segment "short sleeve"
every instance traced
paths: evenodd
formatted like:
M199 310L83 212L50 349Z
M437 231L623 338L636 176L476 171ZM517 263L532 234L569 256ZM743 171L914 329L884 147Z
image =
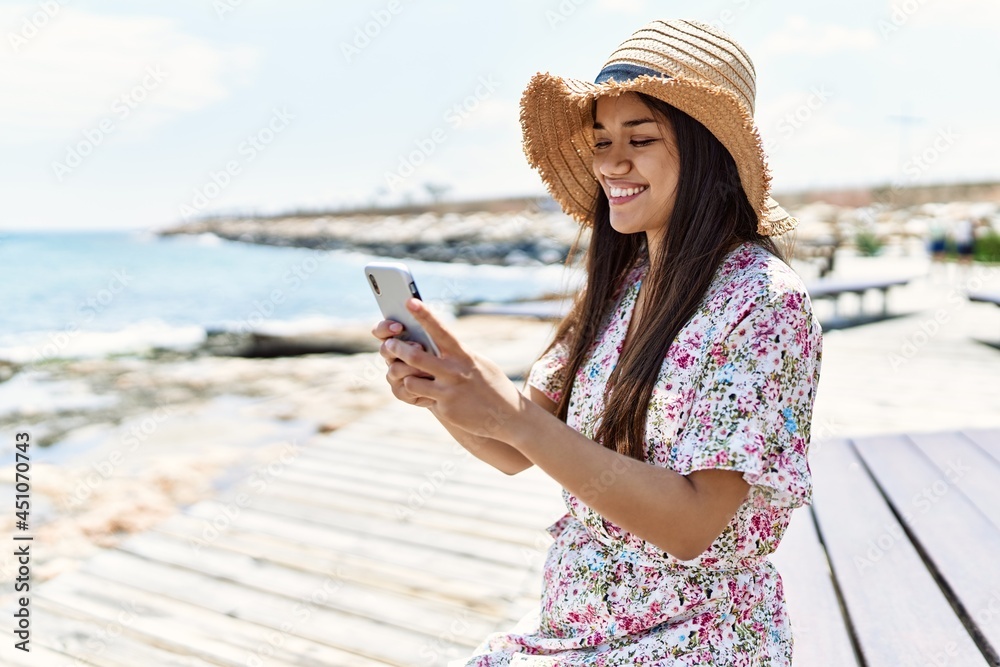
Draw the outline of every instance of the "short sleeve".
M551 348L535 361L529 372L526 383L538 389L553 401L558 403L561 397L561 393L565 383L564 373L568 358L568 351L563 341L557 341Z
M702 469L725 469L741 471L748 484L767 487L771 490L770 501L778 506L795 507L811 503L812 483L807 457L815 392L819 377L822 349L822 330L812 313L811 303L805 292L791 291L759 300L710 348L706 370L698 385L689 419L675 439L673 447L675 468L683 474Z

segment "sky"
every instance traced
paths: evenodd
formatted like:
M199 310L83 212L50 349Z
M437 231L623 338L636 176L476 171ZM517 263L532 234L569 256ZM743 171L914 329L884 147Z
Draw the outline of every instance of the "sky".
M208 214L274 213L429 200L428 184L453 199L544 194L544 187L523 156L518 115L519 96L533 73L546 72L591 81L618 44L651 19L688 18L714 23L734 36L751 56L757 71L756 122L767 147L775 192L818 188L1000 180L997 74L1000 70L1000 3L995 0L816 0L709 0L700 3L644 0L510 0L501 3L448 0L369 0L349 2L310 0L171 0L126 1L40 0L0 3L0 229L157 229Z

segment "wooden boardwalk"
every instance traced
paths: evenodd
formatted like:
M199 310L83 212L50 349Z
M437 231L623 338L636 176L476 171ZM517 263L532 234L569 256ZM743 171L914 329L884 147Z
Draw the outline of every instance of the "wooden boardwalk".
M28 656L4 646L2 664L41 666L309 666L440 665L468 653L489 632L509 627L538 604L544 555L552 540L543 529L564 512L558 486L537 468L509 478L463 452L427 412L394 402L327 436L316 436L264 476L247 477L212 500L189 506L161 524L87 560L81 568L38 586L32 594L32 651ZM815 506L798 511L775 559L784 578L796 640L796 666L996 665L1000 628L1000 430L815 443L812 464L816 480Z

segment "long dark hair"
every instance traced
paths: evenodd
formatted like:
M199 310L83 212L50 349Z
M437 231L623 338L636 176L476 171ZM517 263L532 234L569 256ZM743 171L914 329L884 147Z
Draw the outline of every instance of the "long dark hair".
M616 302L626 276L639 260L648 258L649 266L641 288L646 292L646 311L632 326L630 345L623 353L610 377L603 416L594 438L606 447L639 460L646 460L645 433L648 404L668 349L685 323L693 316L724 257L736 242L754 242L787 263L784 255L771 238L757 233L757 217L741 186L736 164L727 149L699 122L669 104L642 93L637 93L648 108L672 124L680 157L680 169L675 200L658 257L649 257L645 233L622 234L611 227L609 201L600 187L591 212L592 230L586 257L586 284L567 316L559 324L550 348L558 341L564 341L568 350L568 365L562 370L565 381L555 415L565 422L573 380Z

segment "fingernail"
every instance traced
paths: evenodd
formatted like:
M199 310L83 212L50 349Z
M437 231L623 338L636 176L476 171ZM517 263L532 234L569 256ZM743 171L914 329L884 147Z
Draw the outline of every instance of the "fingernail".
M420 301L416 299L411 297L407 302L407 307L412 311L416 312L420 310L421 306Z
M403 327L400 323L392 323L389 327L392 332L398 333L402 331Z

